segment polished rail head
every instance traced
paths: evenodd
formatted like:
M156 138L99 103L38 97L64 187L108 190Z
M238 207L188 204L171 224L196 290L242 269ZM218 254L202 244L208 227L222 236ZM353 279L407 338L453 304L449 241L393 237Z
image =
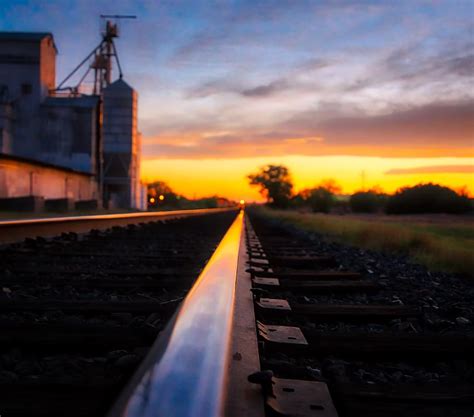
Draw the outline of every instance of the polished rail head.
M156 345L160 343L160 337L144 362L146 368L138 371L137 384L124 392L125 399L120 400L109 416L133 417L215 417L222 416L226 393L226 379L230 346L236 281L240 242L242 235L244 214L241 210L184 301L170 329L166 345L163 349L156 349Z

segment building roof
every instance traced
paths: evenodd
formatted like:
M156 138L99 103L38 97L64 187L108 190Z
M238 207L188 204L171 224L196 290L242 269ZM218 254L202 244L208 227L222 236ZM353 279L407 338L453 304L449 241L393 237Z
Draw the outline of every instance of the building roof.
M16 40L35 41L39 41L48 36L53 37L52 33L48 32L0 32L0 40Z
M0 41L7 41L30 42L39 42L45 38L49 37L53 40L53 44L57 53L57 48L54 42L54 38L52 32L0 32Z
M107 89L117 89L130 90L134 90L132 87L121 78L119 78L108 86L107 85Z

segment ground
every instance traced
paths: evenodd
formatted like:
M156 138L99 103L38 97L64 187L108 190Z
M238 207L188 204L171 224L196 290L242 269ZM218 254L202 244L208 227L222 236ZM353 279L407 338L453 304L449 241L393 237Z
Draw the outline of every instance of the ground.
M441 270L454 272L467 276L474 277L474 216L434 215L392 216L384 215L341 215L305 213L294 211L278 211L265 208L259 208L268 216L289 223L303 230L322 234L333 240L365 248L407 254L415 260L427 266L432 270Z

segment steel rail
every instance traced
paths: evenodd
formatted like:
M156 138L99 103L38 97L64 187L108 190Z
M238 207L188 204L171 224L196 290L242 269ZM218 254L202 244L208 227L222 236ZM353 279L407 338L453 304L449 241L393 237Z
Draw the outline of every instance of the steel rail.
M109 414L109 417L215 417L223 415L227 391L226 387L232 332L232 323L239 252L243 229L244 212L241 211L227 232L171 322L157 340L135 375Z
M73 216L28 219L0 221L0 227L9 226L49 223L64 222L77 222L89 220L130 219L138 217L163 217L173 215L181 215L204 214L221 211L236 210L235 206L230 208L202 209L181 210L149 212L119 213L115 214L95 215Z
M81 233L86 232L92 228L103 229L115 226L121 226L143 222L147 222L159 220L215 213L233 210L237 210L236 206L231 208L201 209L152 212L120 213L116 214L73 216L0 221L0 243L11 243L29 237L41 236L45 237L52 236L65 232L74 232Z

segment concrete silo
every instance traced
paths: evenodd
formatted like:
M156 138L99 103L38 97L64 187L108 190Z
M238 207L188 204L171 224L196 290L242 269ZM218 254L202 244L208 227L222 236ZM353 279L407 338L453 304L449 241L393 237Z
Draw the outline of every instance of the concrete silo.
M140 177L140 137L137 128L137 92L124 81L120 79L107 86L103 91L103 155L104 203L110 208L131 208L142 209Z

